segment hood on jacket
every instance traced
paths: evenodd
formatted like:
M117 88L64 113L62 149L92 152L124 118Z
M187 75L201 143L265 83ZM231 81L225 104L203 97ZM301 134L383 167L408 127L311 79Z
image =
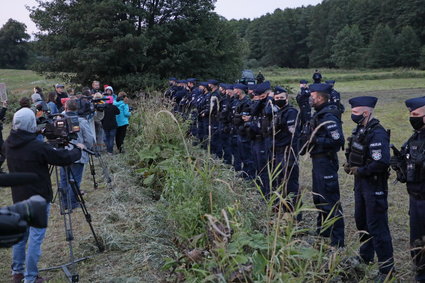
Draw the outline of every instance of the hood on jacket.
M13 130L20 130L25 131L30 133L34 133L37 131L36 118L34 113L31 109L27 108L22 108L14 114L13 118L12 127Z
M37 135L36 133L31 133L26 131L18 130L11 130L11 132L9 136L5 142L9 148L19 148L36 139Z

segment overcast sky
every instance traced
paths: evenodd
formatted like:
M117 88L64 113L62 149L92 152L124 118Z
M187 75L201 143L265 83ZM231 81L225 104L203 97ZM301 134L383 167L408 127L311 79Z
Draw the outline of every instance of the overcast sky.
M217 0L216 7L216 12L228 19L255 18L270 12L271 13L277 8L291 8L310 5L315 5L321 2L321 0ZM0 26L3 26L6 21L10 18L12 18L27 25L27 32L31 34L37 31L35 24L30 20L28 11L25 7L26 5L31 6L36 6L37 4L35 0L2 0L2 6L0 12Z

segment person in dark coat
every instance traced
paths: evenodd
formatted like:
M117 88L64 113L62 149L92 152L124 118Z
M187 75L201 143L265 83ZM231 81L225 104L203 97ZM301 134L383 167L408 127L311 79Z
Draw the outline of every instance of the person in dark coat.
M117 106L116 106L111 103L107 103L104 110L104 117L101 122L102 122L102 124L105 135L104 137L107 150L108 153L113 153L114 142L116 135L116 131L118 127L118 125L116 119L116 115L120 115L120 111Z
M319 212L317 218L317 234L324 237L330 237L332 246L337 247L343 247L345 234L344 227L343 211L340 201L340 191L338 177L338 170L339 166L337 153L344 145L344 136L342 130L341 113L336 106L329 103L330 90L330 86L326 84L313 84L309 86L311 95L313 107L316 111L310 122L311 134L316 133L311 138L311 142L309 151L312 159L313 167L312 173L313 177L313 200L315 205ZM327 220L332 218L336 219L332 225L323 225Z
M9 172L13 173L18 172L28 172L37 174L39 177L38 181L27 185L15 186L12 187L12 198L14 203L25 200L35 195L41 195L47 202L51 202L53 195L48 165L64 166L68 165L77 160L81 157L81 148L85 147L80 144L75 148L69 151L65 149L55 149L50 145L41 141L37 140L36 125L36 119L33 111L28 108L23 108L15 113L11 132L4 144L4 150L6 155ZM37 266L41 252L41 245L45 235L46 228L40 228L30 227L27 231L22 241L13 246L13 254L12 273L14 282L21 282L24 278L26 283L43 280L38 275L38 270ZM49 204L46 213L49 214Z
M405 102L410 114L409 121L414 130L413 134L405 143L402 147L400 152L391 157L390 162L391 166L397 173L397 180L403 183L406 183L407 191L409 195L409 215L410 237L410 249L411 256L416 267L415 272L415 278L418 283L425 283L425 97L407 99Z
M56 100L56 104L59 111L60 112L62 111L64 106L62 103L62 98L67 98L68 96L66 92L64 92L64 85L62 84L56 84L55 87L55 91L57 96Z

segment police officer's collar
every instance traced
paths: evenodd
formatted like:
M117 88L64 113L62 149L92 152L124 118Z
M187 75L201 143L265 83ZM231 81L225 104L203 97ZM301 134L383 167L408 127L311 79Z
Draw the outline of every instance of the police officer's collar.
M317 112L321 111L321 110L330 105L332 105L328 102L326 102L316 107L314 107L316 111Z
M414 132L418 133L421 137L425 137L425 128L423 128L417 131Z
M367 126L361 125L361 124L357 126L358 131L362 131L362 133L365 133L370 131L375 128L375 127L379 125L380 121L378 119L374 118L373 118L365 125Z

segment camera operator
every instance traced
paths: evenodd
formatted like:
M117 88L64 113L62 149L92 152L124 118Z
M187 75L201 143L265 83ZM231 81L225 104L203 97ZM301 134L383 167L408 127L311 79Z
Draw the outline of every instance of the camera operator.
M49 202L52 200L53 193L52 191L48 164L62 166L70 164L81 157L81 150L77 148L70 150L55 149L50 145L41 141L37 140L36 125L36 119L34 113L31 109L24 107L14 114L11 133L5 142L4 146L9 172L29 172L38 175L38 181L28 185L12 186L12 198L14 203L25 200L35 195L40 195ZM13 282L21 282L23 278L27 282L43 282L42 278L38 276L38 270L37 266L41 252L41 246L46 230L45 228L40 228L30 227L27 231L22 241L13 246L13 261L12 266ZM85 148L81 143L77 147ZM48 205L46 213L50 212ZM27 253L25 250L28 242Z
M65 117L78 116L79 125L80 129L76 142L74 139L73 143L84 144L85 147L89 149L93 148L95 141L95 137L94 133L90 128L88 120L77 115L78 107L78 103L76 99L71 99L65 102ZM72 209L77 208L79 204L75 195L68 181L67 176L68 175L64 168L61 168L61 173L60 171L61 178L60 182L62 187L67 191L63 204L66 209ZM70 167L70 176L73 180L79 189L82 180L84 169L84 165L89 162L89 158L88 153L83 151L79 160L74 162ZM71 208L67 207L68 203L67 196L70 195L71 201Z

